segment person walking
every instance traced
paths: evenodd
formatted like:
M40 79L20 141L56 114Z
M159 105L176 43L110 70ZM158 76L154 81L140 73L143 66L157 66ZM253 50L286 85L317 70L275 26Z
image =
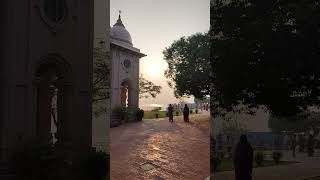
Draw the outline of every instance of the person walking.
M237 143L234 154L234 160L235 180L252 180L253 159L253 149L247 139L246 135L241 135L240 137L240 141Z
M173 122L173 108L171 104L169 104L168 111L168 115L170 123L171 122Z
M294 157L296 157L296 152L297 141L296 137L297 139L296 134L294 134L291 141L292 155Z
M314 153L314 140L313 135L310 134L308 138L307 144L308 154L309 157L312 157Z
M189 112L190 114L189 109L186 103L185 106L183 110L183 114L184 120L185 122L189 122Z

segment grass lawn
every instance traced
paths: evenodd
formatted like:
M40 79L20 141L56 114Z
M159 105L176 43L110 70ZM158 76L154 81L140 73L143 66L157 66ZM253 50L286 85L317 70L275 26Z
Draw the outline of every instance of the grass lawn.
M233 169L233 161L229 159L223 159L219 168L218 167L218 172L228 171L232 171ZM274 161L269 160L265 160L262 165L258 167L256 163L254 163L254 168L265 167L272 166L287 165L292 164L297 162L295 162L281 161L278 165L274 163Z
M160 117L158 118L163 118L167 117L166 113L168 112L164 111L157 111L159 112L151 111L145 111L144 114L144 119L156 119L156 115L155 114L159 114L158 116ZM183 115L183 113L181 112L179 112L179 116ZM176 116L176 112L172 113L175 115L173 116ZM193 114L195 114L194 111ZM200 114L200 112L197 113ZM191 113L190 115L192 115Z
M155 119L156 117L155 113L156 114L159 114L159 118L163 118L168 116L166 116L166 111L161 111L157 112L151 111L145 111L144 114L144 119Z

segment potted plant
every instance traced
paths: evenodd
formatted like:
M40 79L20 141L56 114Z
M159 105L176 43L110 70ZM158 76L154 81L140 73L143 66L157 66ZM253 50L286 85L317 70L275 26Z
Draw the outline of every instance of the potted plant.
M274 152L273 153L273 159L275 163L275 164L279 164L279 163L281 159L283 154L281 153L283 152L276 151Z
M142 121L142 120L144 116L144 110L143 110L139 108L137 111L137 119L138 121Z
M83 165L84 170L83 171L88 178L88 179L97 180L106 180L109 175L109 165L110 155L104 152L100 151L96 152L97 151L93 151L89 156L84 162L84 167Z
M217 172L221 164L221 158L220 158L215 155L213 156L211 156L211 172Z
M121 122L122 121L123 121L127 122L128 120L128 109L125 107L118 107L113 110L113 114L114 118Z
M254 158L257 165L260 166L261 166L264 160L264 153L260 151L256 153Z

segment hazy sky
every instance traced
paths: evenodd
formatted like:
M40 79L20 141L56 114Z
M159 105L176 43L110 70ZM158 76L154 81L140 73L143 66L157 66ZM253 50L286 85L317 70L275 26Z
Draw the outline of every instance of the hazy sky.
M144 77L163 87L162 93L155 99L144 99L140 100L140 105L153 104L159 104L166 105L170 103L180 102L173 97L173 90L168 87L166 82L167 80L164 76L164 71L167 67L166 63L163 59L163 50L170 45L173 41L178 39L183 36L188 36L198 32L207 32L209 29L209 12L210 14L209 0L110 0L110 18L111 28L115 23L119 14L120 9L122 12L121 17L125 26L132 36L133 45L141 50L147 57L142 58L140 62L140 74L144 74Z

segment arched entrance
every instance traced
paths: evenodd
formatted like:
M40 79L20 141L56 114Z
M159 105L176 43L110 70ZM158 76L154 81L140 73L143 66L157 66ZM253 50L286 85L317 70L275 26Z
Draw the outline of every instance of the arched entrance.
M121 107L130 107L131 103L131 94L132 94L131 90L131 86L128 80L126 80L121 83Z
M69 83L71 69L69 65L61 58L57 56L49 56L40 61L36 68L35 76L36 82L35 84L36 88L36 96L37 100L36 107L36 135L37 139L41 145L55 145L58 143L65 143L68 139L68 134L67 113L69 108L68 105L68 101L70 94L68 92L70 88Z

